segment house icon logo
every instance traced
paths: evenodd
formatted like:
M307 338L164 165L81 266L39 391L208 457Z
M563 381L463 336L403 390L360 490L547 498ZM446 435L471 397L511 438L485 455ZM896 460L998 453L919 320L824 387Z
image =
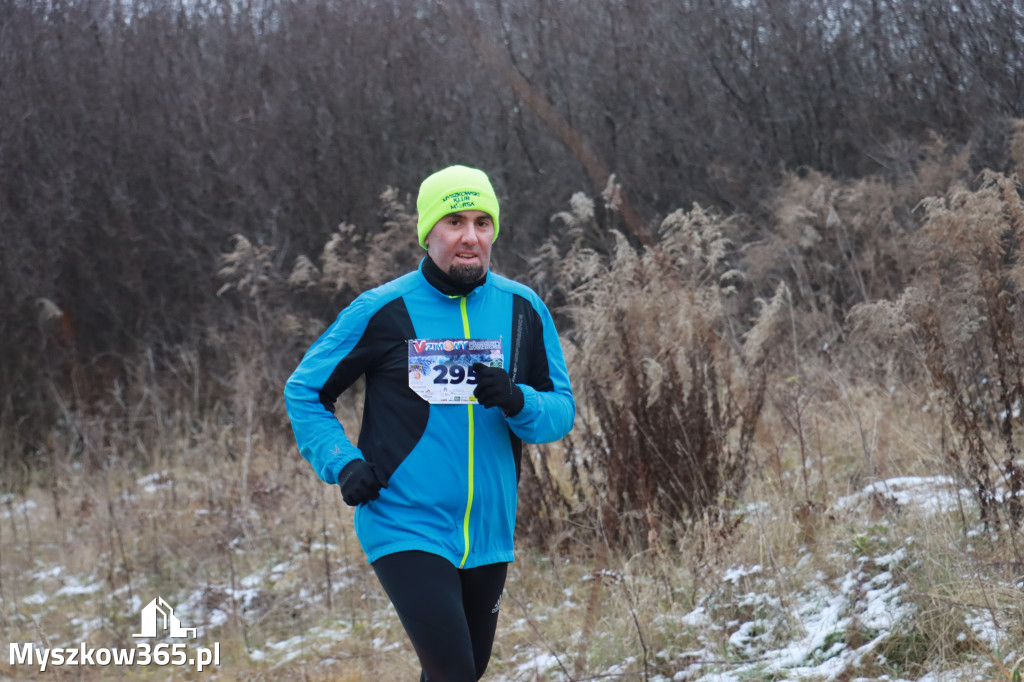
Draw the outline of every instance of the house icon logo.
M141 633L131 635L136 638L147 637L156 637L159 629L169 631L169 636L173 638L178 637L196 637L197 628L183 628L180 621L173 613L173 609L163 598L158 596L141 610Z

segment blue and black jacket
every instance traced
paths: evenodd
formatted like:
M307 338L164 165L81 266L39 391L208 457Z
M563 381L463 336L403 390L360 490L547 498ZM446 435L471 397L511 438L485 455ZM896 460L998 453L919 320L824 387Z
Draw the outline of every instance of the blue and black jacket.
M371 462L387 485L377 499L357 507L355 514L356 533L370 562L398 551L419 550L441 555L461 569L512 560L521 444L557 441L570 431L575 417L575 404L564 359L550 312L530 288L491 272L475 288L460 290L426 257L417 270L358 296L312 346L286 384L285 400L299 449L323 481L334 484L342 467L359 457ZM518 414L506 417L498 407L485 408L477 404L429 404L408 387L408 340L444 338L500 339L507 372L524 393L525 404ZM366 378L364 411L357 446L353 446L333 412L336 398L363 374Z

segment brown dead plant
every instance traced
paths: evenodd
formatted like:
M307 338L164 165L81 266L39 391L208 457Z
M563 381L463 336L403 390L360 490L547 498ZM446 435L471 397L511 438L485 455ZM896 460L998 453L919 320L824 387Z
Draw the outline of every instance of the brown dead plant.
M877 341L911 349L944 399L953 435L946 446L944 455L952 470L972 489L983 525L995 532L1009 528L1012 541L1024 520L1024 459L1020 457L1021 430L1024 425L1024 318L1021 294L1024 282L1021 248L1024 237L1024 206L1016 180L988 170L981 175L977 188L955 187L943 196L930 197L920 202L921 221L914 252L915 275L908 288L895 301L881 301L857 307L851 314L854 332L869 332ZM1015 543L1018 562L1024 557Z
M603 256L582 245L581 235L595 214L579 195L571 213L558 216L568 224L569 248L550 242L537 259L544 280L545 263L562 287L572 325L568 354L579 406L578 424L567 450L575 496L582 514L605 541L618 546L649 547L664 534L710 514L719 520L744 489L754 431L763 403L770 339L786 293L781 285L746 334L739 333L731 301L743 277L730 267L731 245L724 232L728 222L695 205L690 211L677 210L662 221L655 245L637 249L616 231L611 256Z

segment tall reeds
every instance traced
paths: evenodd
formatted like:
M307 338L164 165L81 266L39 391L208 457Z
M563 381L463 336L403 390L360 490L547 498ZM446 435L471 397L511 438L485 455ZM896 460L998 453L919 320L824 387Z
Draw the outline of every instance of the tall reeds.
M750 465L752 439L763 404L770 343L784 297L784 285L762 307L756 320L739 320L732 300L743 277L730 264L733 250L726 235L727 221L697 206L689 211L678 210L662 220L655 245L637 248L615 231L605 253L585 245L583 235L595 233L595 207L585 196L574 196L571 211L558 216L566 225L565 234L542 248L535 263L538 284L557 280L568 322L566 345L579 406L577 428L570 437L566 454L572 487L574 514L612 545L644 547L706 515L723 522L743 490Z

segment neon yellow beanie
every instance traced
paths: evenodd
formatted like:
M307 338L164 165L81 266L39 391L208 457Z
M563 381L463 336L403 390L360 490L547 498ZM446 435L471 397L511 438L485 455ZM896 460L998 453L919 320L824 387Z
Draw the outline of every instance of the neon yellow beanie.
M419 242L422 247L426 249L425 239L437 222L447 215L462 210L479 210L488 213L493 220L495 241L499 230L499 205L493 188L486 174L481 170L459 165L455 165L436 172L425 179L420 186L417 202L418 220L417 226Z

